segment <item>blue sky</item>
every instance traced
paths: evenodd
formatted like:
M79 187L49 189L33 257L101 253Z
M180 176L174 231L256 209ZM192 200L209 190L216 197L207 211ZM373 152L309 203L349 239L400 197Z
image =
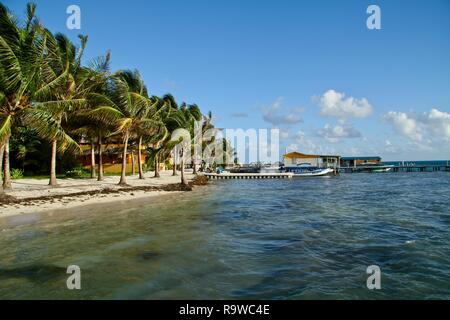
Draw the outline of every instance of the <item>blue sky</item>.
M196 103L205 111L211 110L215 116L217 126L225 128L279 128L282 133L282 149L349 155L380 155L386 160L450 159L450 1L300 1L274 0L108 1L43 0L34 2L38 5L37 15L50 30L64 32L75 40L80 32L89 35L86 59L100 55L111 49L113 69L139 68L152 94L160 95L170 92L181 102ZM66 7L76 3L81 9L81 30L67 30L66 25ZM369 30L366 26L367 8L371 3L381 7L381 30ZM23 15L27 0L2 1L15 13Z

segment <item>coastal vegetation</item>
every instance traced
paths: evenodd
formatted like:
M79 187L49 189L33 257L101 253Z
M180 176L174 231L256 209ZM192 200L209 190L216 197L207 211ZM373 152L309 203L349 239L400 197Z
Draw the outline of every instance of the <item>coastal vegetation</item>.
M83 152L82 145L89 145L90 159L89 177L102 181L104 176L103 155L106 144L113 144L120 147L122 164L119 185L127 185L126 161L130 152L137 155L137 164L139 179L144 179L144 166L154 169L156 178L160 176L159 171L160 164L179 157L180 161L171 165L174 176L180 174L180 183L187 184L184 172L185 165L183 156L188 146L195 147L195 144L186 144L182 136L174 140L173 133L180 128L193 134L195 123L201 123L204 130L212 128L210 112L205 116L196 104L183 103L179 105L170 93L160 97L151 95L138 70L122 70L114 71L110 69L111 54L107 52L102 56L89 60L85 59L84 54L88 41L88 36L80 35L76 44L65 35L49 31L36 16L36 5L30 2L26 8L26 18L22 22L0 3L0 170L2 174L1 191L12 188L11 179L35 174L42 175L42 169L48 173L50 186L57 186L57 176L83 177L87 174L73 156ZM142 151L150 155L145 165L143 162ZM198 162L193 162L193 169L196 174Z

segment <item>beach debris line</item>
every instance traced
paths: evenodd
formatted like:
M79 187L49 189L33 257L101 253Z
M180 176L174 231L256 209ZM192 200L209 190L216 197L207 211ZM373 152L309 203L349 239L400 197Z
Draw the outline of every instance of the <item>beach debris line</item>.
M65 198L84 196L95 196L109 194L119 194L124 192L128 193L138 191L150 192L155 191L166 191L170 192L181 191L192 191L194 185L204 185L203 183L197 182L195 180L186 185L179 183L169 184L158 186L136 186L132 187L110 188L106 188L98 190L94 190L71 193L63 194L59 194L44 196L24 198L19 198L12 196L4 194L0 194L0 205L19 204L28 205L32 205L39 201L53 201Z

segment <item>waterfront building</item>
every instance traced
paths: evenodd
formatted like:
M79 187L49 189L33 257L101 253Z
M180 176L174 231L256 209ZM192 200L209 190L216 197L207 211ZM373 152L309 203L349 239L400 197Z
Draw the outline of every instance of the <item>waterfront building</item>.
M358 157L342 157L340 160L340 166L343 167L348 167L346 168L352 167L357 168L355 167L361 166L380 165L381 163L381 157L377 156L360 156Z
M321 168L338 168L340 163L341 156L337 155L317 155L305 154L298 152L291 152L283 155L284 161L284 167L288 168L291 167L307 166Z

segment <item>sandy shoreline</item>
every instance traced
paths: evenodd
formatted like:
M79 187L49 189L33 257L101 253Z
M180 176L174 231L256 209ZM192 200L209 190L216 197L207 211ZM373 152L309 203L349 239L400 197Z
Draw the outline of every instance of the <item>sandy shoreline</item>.
M12 190L5 191L6 196L11 196L15 198L15 203L4 203L0 202L0 218L23 214L65 209L69 209L86 205L119 202L136 199L151 198L172 193L183 192L170 187L180 183L180 176L172 176L172 171L161 172L161 178L153 178L153 172L146 173L145 180L140 180L137 175L133 176L128 176L128 181L129 187L118 186L120 176L105 177L104 181L99 182L94 179L59 179L57 188L48 186L48 180L28 179L13 180L12 186ZM193 180L194 174L186 173L188 180Z

